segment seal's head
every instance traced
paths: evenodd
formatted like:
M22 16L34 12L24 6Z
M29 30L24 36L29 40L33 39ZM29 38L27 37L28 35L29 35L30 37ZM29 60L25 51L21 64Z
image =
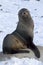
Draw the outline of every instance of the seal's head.
M26 8L22 8L18 13L19 19L25 20L26 19L30 19L31 15L30 17L30 13Z

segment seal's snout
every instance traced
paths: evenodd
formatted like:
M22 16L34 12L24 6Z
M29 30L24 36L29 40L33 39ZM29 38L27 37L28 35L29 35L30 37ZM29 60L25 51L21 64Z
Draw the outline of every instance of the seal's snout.
M28 16L28 12L23 12L22 15L23 17L27 17Z

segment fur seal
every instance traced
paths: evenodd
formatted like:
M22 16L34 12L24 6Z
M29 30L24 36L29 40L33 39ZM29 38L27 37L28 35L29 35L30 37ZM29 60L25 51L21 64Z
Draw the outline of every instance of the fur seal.
M33 42L34 34L34 23L29 11L27 10L29 9L23 8L19 10L18 15L19 20L17 26L16 30L10 34L9 34L4 38L3 43L3 53L12 53L10 54L15 53L17 53L21 51L21 49L25 49L30 48L34 53L37 58L40 58L40 52L37 47ZM27 52L29 52L28 50ZM23 50L23 52L24 52L24 51Z

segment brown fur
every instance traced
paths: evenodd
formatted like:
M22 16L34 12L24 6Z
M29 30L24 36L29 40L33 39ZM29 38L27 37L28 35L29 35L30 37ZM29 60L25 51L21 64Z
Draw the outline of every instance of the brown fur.
M34 30L34 24L31 16L29 11L26 9L25 8L21 9L18 13L19 21L16 29L12 34L8 34L4 39L3 44L3 53L12 53L19 52L20 49L24 49L29 48L35 53L36 57L40 58L38 57L40 57L40 53L37 47L33 44Z

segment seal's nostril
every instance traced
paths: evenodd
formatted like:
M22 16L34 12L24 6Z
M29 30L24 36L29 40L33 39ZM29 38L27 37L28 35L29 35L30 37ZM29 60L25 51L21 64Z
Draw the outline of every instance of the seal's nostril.
M25 12L24 13L25 15Z

